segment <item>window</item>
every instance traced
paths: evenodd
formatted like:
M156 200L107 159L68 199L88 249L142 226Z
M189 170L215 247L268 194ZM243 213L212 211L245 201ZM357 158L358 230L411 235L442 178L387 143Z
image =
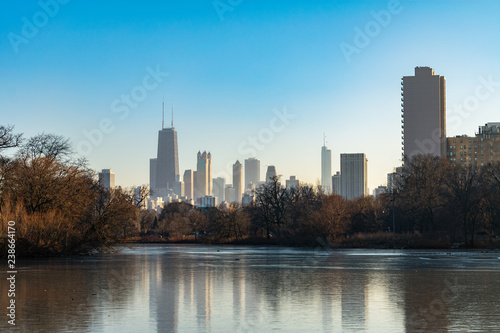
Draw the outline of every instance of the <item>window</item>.
M471 139L469 139L469 143L471 143Z
M463 140L461 138L460 143L463 143Z
M453 142L454 143L457 141L454 139Z
M469 149L472 149L470 145L469 144Z
M481 138L481 142L485 141L484 140L484 138Z

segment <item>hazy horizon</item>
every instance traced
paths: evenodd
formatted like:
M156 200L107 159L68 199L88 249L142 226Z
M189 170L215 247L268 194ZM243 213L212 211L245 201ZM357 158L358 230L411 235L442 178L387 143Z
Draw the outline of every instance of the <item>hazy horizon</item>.
M413 75L415 66L428 66L447 79L447 136L475 133L481 124L500 121L500 1L274 1L192 1L188 3L168 1L106 3L44 0L16 2L7 0L1 4L0 89L2 125L15 125L15 132L22 132L26 138L42 132L59 134L69 138L77 151L85 155L94 170L111 169L116 173L116 185L127 186L149 184L149 159L156 157L158 133L162 125L162 101L165 100L165 125L169 127L172 104L174 109L174 124L178 134L179 172L196 168L196 153L204 150L212 152L213 177L224 176L229 184L230 165L254 156L261 161L261 179L268 165L275 165L283 180L294 174L302 182L316 184L321 177L321 147L326 134L328 148L332 150L332 174L340 170L340 153L365 153L368 160L368 185L370 191L386 182L386 175L401 163L401 77ZM84 134L94 134L95 143Z

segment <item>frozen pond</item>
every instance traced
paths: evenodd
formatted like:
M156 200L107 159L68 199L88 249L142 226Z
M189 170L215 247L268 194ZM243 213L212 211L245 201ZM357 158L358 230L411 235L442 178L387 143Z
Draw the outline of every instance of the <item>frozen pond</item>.
M331 250L244 246L167 245L146 244L123 248L119 253L85 257L60 258L18 261L16 287L16 327L12 328L4 317L0 323L0 330L10 329L21 332L268 332L500 332L500 253L475 251L353 250ZM7 296L8 286L4 269L1 287L1 294ZM2 296L2 308L7 308L7 297Z

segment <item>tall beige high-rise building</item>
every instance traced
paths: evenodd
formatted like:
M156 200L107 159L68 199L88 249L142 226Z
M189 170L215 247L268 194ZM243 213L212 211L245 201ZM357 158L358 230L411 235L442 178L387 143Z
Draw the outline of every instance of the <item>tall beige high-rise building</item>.
M411 157L418 154L430 154L441 157L446 156L446 81L444 76L436 75L433 69L429 67L415 67L415 76L404 76L402 79L401 95L402 117L402 132L403 156Z
M235 192L235 202L241 202L242 198L243 190L243 174L242 165L239 161L235 161L237 162L233 165L233 185Z
M354 154L341 154L340 158L341 160L341 169L340 173L341 181L341 189L342 197L349 199L355 198L368 195L367 180L367 159L364 153L356 153Z
M194 199L194 175L193 170L189 169L190 170L185 170L183 177L184 185L184 195L189 199Z
M212 172L211 153L203 152L204 153L198 152L197 157L197 174L195 196L195 200L202 197L212 195Z
M259 160L255 158L247 158L249 159L245 159L245 188L249 189L253 187L251 185L259 186L258 185L260 182L260 160Z

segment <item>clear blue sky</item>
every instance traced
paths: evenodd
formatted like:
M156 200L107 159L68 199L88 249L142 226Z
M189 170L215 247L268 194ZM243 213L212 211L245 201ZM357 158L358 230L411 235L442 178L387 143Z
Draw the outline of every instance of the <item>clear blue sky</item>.
M429 66L447 79L448 135L465 134L473 135L479 125L489 121L500 121L500 86L492 86L489 97L473 100L482 78L500 82L500 1L400 1L335 1L317 0L289 1L231 0L211 1L65 1L56 8L52 0L40 1L48 4L44 10L38 1L0 1L0 124L13 124L28 137L43 131L68 136L78 150L90 146L83 131L94 132L104 120L105 131L86 154L93 169L112 168L116 173L116 182L123 186L146 184L149 179L149 158L156 156L157 132L161 126L161 106L163 97L169 111L172 104L175 110L175 126L178 132L180 170L195 168L197 150L210 150L213 155L214 176L228 174L230 164L249 157L248 137L261 135L256 156L261 160L263 175L267 165L273 164L284 178L295 175L301 180L314 184L320 177L320 155L324 132L333 156L333 171L339 170L339 153L364 152L368 159L368 186L372 189L386 182L386 174L400 163L401 146L400 109L400 78L413 73L415 66ZM469 103L469 112L450 124L450 118L464 101ZM274 120L275 112L285 110L295 116L284 125ZM137 99L128 107L120 101L121 95L134 93ZM146 81L147 91L143 81L149 70L169 73ZM348 44L356 50L346 57L341 47ZM357 31L368 30L369 37L356 39ZM382 12L378 24L372 14Z

